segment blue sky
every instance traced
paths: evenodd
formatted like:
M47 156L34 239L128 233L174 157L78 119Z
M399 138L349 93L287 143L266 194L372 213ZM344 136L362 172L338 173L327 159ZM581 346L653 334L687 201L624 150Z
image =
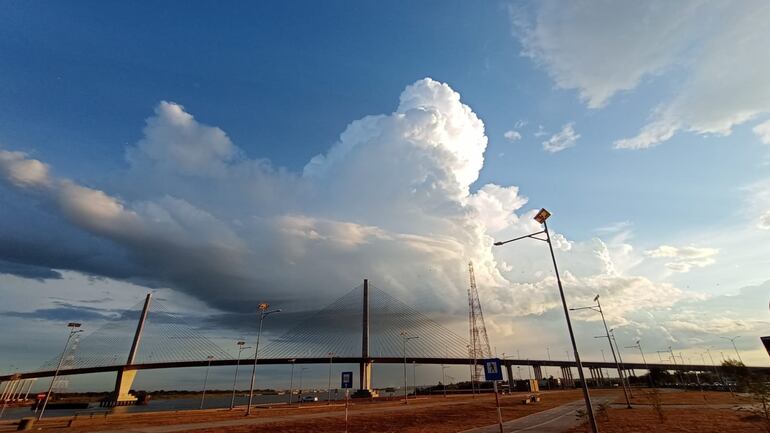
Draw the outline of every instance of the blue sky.
M201 2L121 3L4 2L0 8L0 147L3 152L0 221L0 287L7 302L1 310L26 313L53 308L52 296L86 300L105 295L105 308L126 308L146 290L163 290L192 312L245 314L247 303L271 297L298 309L339 296L365 276L387 282L398 297L444 315L462 311L466 260L476 261L493 335L507 348L532 347L525 330L540 328L556 310L545 253L529 245L493 251L489 241L529 231L531 212L545 206L554 212L552 227L564 239L559 253L577 304L589 300L597 289L619 305L612 319L626 337L668 342L696 356L728 334L745 334L743 348L754 363L768 363L755 337L767 333L767 271L770 267L770 171L768 167L770 63L765 53L770 34L760 23L770 12L765 4L696 2L650 4L579 2L563 7L551 2L456 2L310 2L213 5ZM192 262L209 253L222 258L199 275L170 260L181 244ZM26 333L22 316L9 314L0 321ZM742 301L725 311L716 300L735 295ZM57 329L59 316L40 322L41 329ZM0 348L17 347L18 337L4 336ZM321 272L330 277L317 288L312 281ZM552 345L567 345L559 327ZM319 154L318 171L312 174L308 163ZM592 317L578 317L585 327L596 325ZM23 361L0 359L0 369ZM419 113L429 113L440 122L432 125Z

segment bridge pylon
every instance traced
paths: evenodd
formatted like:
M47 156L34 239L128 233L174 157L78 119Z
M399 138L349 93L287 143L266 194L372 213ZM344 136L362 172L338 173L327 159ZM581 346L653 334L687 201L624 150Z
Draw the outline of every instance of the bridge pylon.
M130 393L131 388L137 372L138 371L130 367L135 361L141 338L152 298L152 294L148 293L145 300L142 311L140 316L125 366L118 370L114 390L108 398L102 401L101 405L109 407L133 405L137 403L138 398Z
M372 361L369 352L369 284L368 279L364 279L363 288L362 324L362 350L361 361L359 367L359 377L360 385L359 390L353 395L356 397L372 397L372 391L371 387Z

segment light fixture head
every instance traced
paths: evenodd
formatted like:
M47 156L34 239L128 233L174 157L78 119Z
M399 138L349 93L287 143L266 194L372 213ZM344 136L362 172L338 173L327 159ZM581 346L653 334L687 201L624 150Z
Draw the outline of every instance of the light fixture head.
M267 303L261 303L258 305L258 309L262 311L266 311L269 307L269 304Z
M600 296L598 293L593 300L595 302L597 302Z
M238 340L237 345L242 346L246 344L246 342L244 341L239 341Z
M77 328L81 327L81 323L73 322L69 322L67 326L73 328Z
M543 224L551 215L551 213L544 208L540 208L542 209L535 215L534 220L535 220L541 224Z

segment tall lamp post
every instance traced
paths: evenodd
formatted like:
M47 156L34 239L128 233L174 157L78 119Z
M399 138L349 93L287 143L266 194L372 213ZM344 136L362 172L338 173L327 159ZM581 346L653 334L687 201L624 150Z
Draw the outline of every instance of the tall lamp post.
M625 365L623 361L621 352L620 347L617 342L614 332L614 328L609 330L611 337L616 349L617 349L617 353L621 368L624 373L628 389L629 395L633 398L630 381L630 376L626 376L626 370Z
M405 404L408 404L408 390L407 375L406 352L406 345L407 341L420 338L417 336L409 336L406 331L401 331L400 336L402 337L403 357L404 386L404 400Z
M238 354L234 378L232 396L231 400L230 411L234 409L235 398L236 394L236 388L238 372L241 354L243 350L251 349L251 347L245 347L245 341L237 341L238 349Z
M617 369L622 388L623 388L624 396L627 404L627 408L632 408L626 386L622 369L618 361L610 335L610 331L607 326L604 314L599 300L600 296L598 293L593 300L596 302L596 306L589 306L570 309L572 311L589 309L596 312L599 312L601 316L605 330L605 335L608 341ZM596 337L600 339L604 337Z
M654 380L653 380L651 372L647 364L645 356L640 343L640 340L636 340L636 344L631 346L627 346L626 348L637 348L640 352L645 368L648 372L650 384L651 387L654 387ZM705 365L705 360L704 363Z
M740 362L743 363L742 359L735 343L736 338L737 339L741 337L740 336L737 336L733 337L720 337L720 338L728 340L731 342L733 347Z
M292 365L291 370L290 382L289 397L289 405L293 404L292 403L293 397L293 381L294 371L296 359L290 359L291 365Z
M253 368L251 378L250 388L248 404L246 412L246 416L250 415L253 398L255 382L256 370L258 359L258 352L264 318L271 314L281 312L281 309L268 310L270 304L266 303L259 303L258 309L260 316L259 328L257 342L256 340L255 352Z
M298 405L301 406L302 402L302 388L303 372L309 369L308 367L301 367L300 372L299 378L298 395Z
M328 386L328 391L327 404L331 406L331 380L332 368L333 358L335 355L332 351L327 354L329 357L329 365Z
M447 396L446 381L446 377L445 372L448 367L449 369L449 366L446 366L442 364L441 366L442 372L442 378L443 392L445 399Z
M63 363L64 358L66 354L69 344L74 335L83 331L77 328L81 328L81 323L73 322L69 322L67 327L71 328L58 364L53 377L47 393L46 394L41 410L38 416L38 421L42 419L45 410L51 394L60 369Z
M539 223L543 224L544 230L505 241L494 242L494 246L501 246L521 239L530 238L546 242L548 244L553 264L565 316L580 379L587 411L591 428L593 433L598 433L598 429L595 418L591 402L589 390L585 378L570 318L569 311L565 297L549 232L547 225L547 219L551 216L550 212L543 208L535 215L534 219ZM537 236L544 233L545 239Z
M202 398L201 397L200 409L203 409L205 400L207 382L209 371L211 365L211 361L212 361L214 357L210 355L206 357L208 361L207 366L205 373L203 385Z

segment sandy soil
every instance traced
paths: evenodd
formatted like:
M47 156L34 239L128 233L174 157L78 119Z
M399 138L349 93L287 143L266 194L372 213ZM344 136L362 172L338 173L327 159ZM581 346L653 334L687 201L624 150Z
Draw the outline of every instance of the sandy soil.
M71 428L65 428L68 418L47 420L37 426L44 430L79 433L107 430L118 430L123 427L154 426L201 423L201 426L190 426L187 431L198 433L211 433L215 432L238 433L269 431L293 433L327 433L344 431L343 405L327 406L324 402L289 408L284 405L255 409L251 418L256 422L250 425L214 426L204 423L244 419L244 409L167 412L132 414L113 414L106 418L81 419L76 421ZM616 407L608 410L609 419L599 419L602 433L627 432L677 432L681 433L710 432L770 433L762 424L747 412L712 407L708 405L747 405L751 400L741 396L732 397L729 393L669 392L664 390L660 394L666 420L661 422L651 407L639 407L629 410ZM411 401L408 407L398 400L373 402L354 400L349 413L349 432L418 433L449 433L496 423L496 413L493 395L483 395L474 399L468 396L419 398ZM523 393L500 397L503 417L506 421L581 399L580 390L541 392L542 402L534 405L522 405ZM593 390L592 395L613 396L617 404L624 401L620 390ZM644 405L651 403L647 390L637 390L633 403ZM692 408L676 407L681 404L703 406ZM582 433L585 428L576 428L570 433Z
M665 421L661 421L651 408L617 409L609 409L607 418L601 418L597 419L600 433L766 433L770 432L770 424L764 423L759 419L747 412L727 409L710 409L705 407L701 409L664 408ZM572 429L567 433L584 433L590 430L585 426Z
M677 391L669 392L663 390L659 392L661 403L665 405L680 404L746 404L751 403L751 398L738 395L734 396L727 392L706 391L702 393L698 391ZM651 392L646 389L642 390L633 390L632 404L649 404L652 402L651 397ZM622 398L617 402L625 402Z
M412 400L407 408L399 401L380 401L370 402L356 401L350 408L350 432L431 432L435 433L454 432L497 422L493 395L483 395L474 399L468 396L443 398L439 396ZM237 411L217 410L149 413L125 415L111 415L106 418L81 419L75 422L71 428L64 428L68 419L49 420L35 426L51 431L86 432L119 428L126 426L150 425L154 426L243 419L245 414L242 409ZM194 429L195 433L224 432L232 433L261 431L300 432L339 432L344 427L343 406L330 406L322 404L304 405L301 409L280 407L253 410L252 418L269 418L310 414L326 414L330 415L312 419L276 420L267 424ZM522 404L523 393L500 397L504 420L515 419L532 413L561 405L582 398L579 390L541 393L542 400L539 404L527 405ZM615 395L615 391L607 391Z

